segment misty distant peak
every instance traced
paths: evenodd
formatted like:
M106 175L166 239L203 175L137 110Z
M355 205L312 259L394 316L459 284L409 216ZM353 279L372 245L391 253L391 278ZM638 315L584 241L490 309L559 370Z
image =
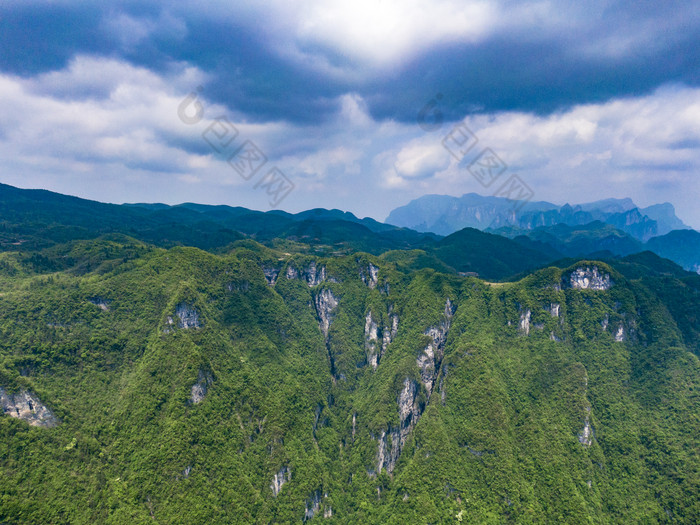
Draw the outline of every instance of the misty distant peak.
M505 228L514 228L527 231L537 228L562 224L578 226L597 221L611 225L643 242L655 236L663 235L673 230L688 228L675 214L675 210L671 204L665 203L641 209L629 198L611 198L580 204L567 203L561 206L548 202L529 202L516 211L513 202L503 197L485 196L474 193L468 193L459 198L445 195L426 195L392 211L387 218L386 223L446 236L467 226L481 230Z

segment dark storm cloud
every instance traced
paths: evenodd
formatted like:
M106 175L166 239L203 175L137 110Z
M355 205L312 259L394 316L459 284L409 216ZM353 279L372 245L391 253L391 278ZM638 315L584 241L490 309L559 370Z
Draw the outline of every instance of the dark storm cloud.
M0 67L6 72L26 76L62 68L76 55L85 54L123 59L156 72L166 71L175 62L186 62L210 74L206 94L213 100L239 110L255 121L279 119L302 123L319 123L338 111L337 96L354 91L366 100L371 114L378 119L414 120L418 109L437 93L442 93L445 117L455 119L471 113L518 110L546 113L577 104L648 93L665 83L682 83L693 86L700 84L700 24L696 2L638 2L591 3L589 8L559 2L557 8L572 17L563 26L508 23L478 41L435 44L420 50L395 67L366 67L331 46L301 39L290 33L264 30L272 13L261 10L258 16L222 17L203 8L186 12L175 3L112 3L104 7L88 3L27 4L7 5L0 9ZM346 75L335 75L279 52L283 47L323 61ZM518 3L502 4L504 18ZM71 96L95 94L75 92Z

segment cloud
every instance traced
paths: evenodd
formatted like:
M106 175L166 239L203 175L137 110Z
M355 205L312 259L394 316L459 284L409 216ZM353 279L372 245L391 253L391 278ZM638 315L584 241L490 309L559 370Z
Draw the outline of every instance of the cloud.
M690 196L700 191L700 118L700 90L677 86L663 88L648 96L615 100L605 103L580 105L566 111L543 116L532 113L508 112L467 118L466 123L476 134L479 140L477 146L459 161L452 158L448 168L440 171L436 169L432 177L415 181L409 169L385 174L385 183L392 188L410 188L415 196L425 192L459 195L468 192L493 193L497 186L486 188L470 175L467 168L484 148L491 147L507 164L507 175L516 173L536 192L536 198L560 203L609 197L633 197L641 206L663 201L675 202L681 214L698 225L700 218ZM451 125L444 125L440 131L431 135L436 145L449 131ZM451 158L445 151L444 158Z
M443 93L444 116L452 121L474 113L521 111L545 114L582 104L647 94L668 83L700 84L700 68L695 51L700 43L700 3L688 0L670 3L597 0L589 2L518 0L482 1L362 0L352 3L328 0L253 2L154 2L139 5L125 1L91 4L75 1L45 2L6 2L0 9L0 46L5 50L0 65L5 72L25 76L63 69L78 55L115 58L162 74L175 64L187 63L208 75L205 87L212 102L244 110L249 120L265 121L280 119L299 124L319 124L336 115L342 94L355 93L363 99L373 119L413 122L420 108L437 93Z
M449 165L449 157L445 155L446 152L441 143L437 143L433 140L426 140L422 138L414 140L402 147L396 155L396 159L394 166L397 175L402 178L407 179L420 179L431 176L445 168Z
M40 185L106 200L200 200L267 208L267 201L202 139L202 132L220 116L230 118L238 130L237 144L252 140L273 165L298 183L286 206L296 210L319 205L353 210L382 219L391 208L423 193L488 192L465 170L471 158L458 162L443 149L440 141L454 123L464 119L480 138L472 156L488 145L535 190L537 198L562 202L580 194L583 201L612 195L633 197L643 204L672 200L689 221L700 221L692 195L697 194L698 148L700 144L700 70L696 50L700 41L700 3L595 1L585 3L505 0L494 2L440 0L435 2L385 0L272 2L151 2L143 5L120 0L107 5L64 0L49 3L11 0L0 6L0 95L5 103L0 130L0 163L8 183ZM204 106L204 119L196 125L185 125L177 116L178 104L193 91ZM433 100L443 122L441 131L424 131L417 116Z

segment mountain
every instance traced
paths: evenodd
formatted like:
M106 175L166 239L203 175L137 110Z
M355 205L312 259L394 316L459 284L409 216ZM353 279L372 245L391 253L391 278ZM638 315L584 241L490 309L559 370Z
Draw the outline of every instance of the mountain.
M430 252L447 265L462 273L475 273L486 279L498 279L543 266L559 257L558 253L551 250L542 250L535 247L523 246L497 235L491 235L472 228L465 228L440 240Z
M608 224L597 221L581 226L570 226L563 223L548 227L539 227L529 231L516 228L501 228L493 232L513 239L522 245L535 248L545 252L553 250L567 257L581 257L600 252L608 252L613 255L627 255L643 251L643 245L640 241Z
M672 260L686 269L700 273L700 232L693 230L688 229L669 232L668 234L651 239L646 245L648 249L656 253L661 256Z
M523 249L518 243L490 234L473 231L453 236L439 245L440 236L380 223L370 218L359 219L350 213L337 210L314 209L295 214L279 211L261 212L240 207L214 206L188 203L172 206L161 204L135 204L123 205L105 204L40 190L26 190L0 185L0 212L4 220L0 223L0 250L34 250L47 249L58 243L95 238L107 234L121 234L161 247L188 245L218 253L245 239L253 239L268 246L297 252L299 243L307 250L320 255L348 253L360 251L378 255L394 250L419 250L421 256L413 257L406 267L415 270L417 264L449 272L472 271L491 279L504 279L525 269L531 269L561 256L547 247L539 254L536 249ZM59 259L50 264L62 264Z
M421 269L408 274L396 271L392 263L363 253L324 257L282 253L251 241L219 255L188 247L157 248L123 237L83 240L69 252L71 261L93 260L90 272L37 270L26 253L4 252L0 257L0 401L6 414L0 417L0 520L6 523L300 523L310 520L332 523L511 522L697 522L700 518L700 461L697 452L700 363L686 342L693 339L666 304L674 299L604 263L591 260L535 272L518 282L497 286L476 279ZM682 273L670 276L661 291L687 289L687 306L697 312L699 288ZM657 276L640 260L623 264L622 270Z
M698 455L700 370L700 277L650 252L598 260L575 258L549 262L563 255L541 240L518 241L468 228L442 238L359 219L336 210L313 210L295 215L198 204L117 206L41 192L0 188L3 239L0 268L0 522L6 523L360 523L696 523L700 521L700 459ZM560 235L559 246L573 250L576 236L596 236L605 226L578 234L575 228ZM491 278L521 273L519 280L494 283ZM210 249L184 245L190 238Z
M558 206L547 202L529 202L516 212L511 201L500 197L484 197L470 192L460 198L437 195L424 196L392 211L387 218L387 223L427 232L448 235L465 227L470 227L484 230L511 227L527 230L560 224L579 226L599 221L609 224L643 242L655 236L664 234L676 229L688 228L675 214L673 206L668 203L653 206L640 210L631 199L607 199L586 204Z
M164 247L183 245L193 246L208 250L222 249L234 242L251 236L266 242L278 238L313 240L316 245L330 244L336 249L344 249L344 238L353 239L353 248L375 253L396 248L409 248L435 240L435 236L379 223L371 218L359 219L350 213L337 210L311 210L294 215L284 212L274 211L265 213L240 207L214 206L186 203L174 206L162 204L130 204L124 205L106 204L41 190L26 190L0 184L0 250L15 249L16 245L26 249L45 248L57 243L80 239L94 238L104 234L121 233Z
M653 205L649 207L640 209L640 213L657 222L657 235L664 235L674 230L692 229L676 216L674 206L668 202L661 204Z

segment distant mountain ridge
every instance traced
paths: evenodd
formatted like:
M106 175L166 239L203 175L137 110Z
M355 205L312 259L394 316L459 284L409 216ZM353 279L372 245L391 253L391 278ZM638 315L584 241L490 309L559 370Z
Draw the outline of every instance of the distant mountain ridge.
M442 272L474 273L491 280L503 279L544 266L565 257L622 257L647 250L674 261L688 271L700 272L700 233L693 230L675 230L644 243L632 234L651 224L658 230L658 222L642 212L647 211L667 226L681 223L670 205L659 205L640 211L630 199L613 199L575 206L552 207L550 203L534 203L541 211L526 210L532 220L528 225L543 224L530 229L522 228L523 222L485 230L468 226L446 236L382 223L370 218L361 219L349 212L317 208L293 214L282 211L261 212L241 207L187 203L172 206L163 204L107 204L40 190L26 190L0 184L0 252L20 250L27 252L49 250L52 246L109 235L123 235L160 247L191 246L217 253L225 252L235 244L251 240L290 251L299 243L310 246L316 254L336 254L360 251L387 258L406 270L429 267ZM497 224L504 216L504 199L471 195L466 197L476 204L485 202L488 206L472 207L470 221ZM574 223L596 217L607 217L607 222L597 219L581 224L551 223L568 216ZM426 204L445 202L443 196L429 196L420 205L430 209ZM54 257L50 265L62 268L68 260ZM49 263L37 260L42 267Z
M611 225L643 242L657 236L664 235L674 230L690 229L676 214L672 204L666 203L640 208L630 199L607 199L589 203L559 206L549 202L541 201L528 203L519 211L514 210L512 202L503 197L487 197L472 193L457 197L438 195L426 195L392 211L386 219L387 223L420 231L448 235L466 227L484 230L512 227L527 230L560 224L579 226L598 221Z

